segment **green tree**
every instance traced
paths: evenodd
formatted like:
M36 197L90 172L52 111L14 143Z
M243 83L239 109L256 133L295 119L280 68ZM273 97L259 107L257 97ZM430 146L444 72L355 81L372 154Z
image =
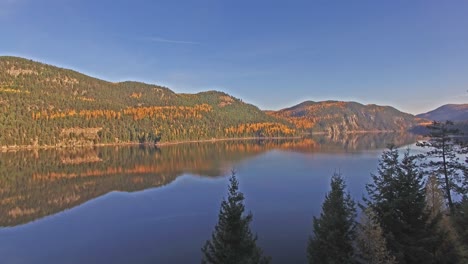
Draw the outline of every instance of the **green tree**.
M365 200L367 206L375 212L375 221L380 223L391 254L395 256L398 263L404 264L421 263L443 263L437 254L439 252L445 238L439 227L440 217L432 218L430 212L427 208L426 194L423 171L416 165L417 156L410 155L408 149L404 154L401 160L397 149L390 147L382 156L379 162L378 173L372 175L373 182L366 186L368 196Z
M239 190L239 184L233 171L230 181L228 198L222 202L219 214L219 219L212 236L211 240L207 241L202 249L203 255L202 263L219 264L248 264L269 263L271 258L263 256L262 250L256 244L257 236L252 234L249 225L252 220L252 214L250 213L244 216L245 207L243 203L244 199L243 195Z
M426 204L429 214L429 222L436 224L435 228L439 229L436 234L439 242L434 251L434 258L436 259L436 263L458 263L460 254L459 253L460 246L457 240L455 229L448 214L443 190L441 189L436 176L432 175L428 177L426 184Z
M357 230L356 244L357 256L359 260L359 263L366 264L397 264L395 257L391 255L387 247L387 244L384 236L383 231L380 225L376 220L375 213L369 208L365 208L363 213L359 224Z
M440 187L437 177L434 175L432 175L428 177L426 184L426 195L427 209L428 207L430 213L430 217L434 219L434 218L438 217L438 215L447 213L446 212L446 208L445 201L444 192Z
M460 146L455 140L454 136L457 136L461 134L458 129L453 128L453 122L447 121L444 123L434 121L431 125L427 126L429 132L427 141L417 143L417 146L430 149L425 155L428 159L424 164L425 167L429 169L431 174L435 174L438 178L441 185L444 189L445 194L451 213L454 213L454 204L452 196L452 192L461 193L465 192L463 189L463 180L461 176L461 172L464 166L460 163L458 154L461 154L462 150Z
M356 222L355 224L356 211L355 204L349 194L345 192L346 184L340 173L335 173L331 179L331 191L326 195L325 200L322 205L322 211L319 218L314 217L313 222L313 236L310 238L307 250L309 263L355 263L354 257L353 242L355 238L355 232Z
M453 220L454 226L456 230L458 240L461 244L462 255L467 264L468 262L468 207L468 197L464 197L461 201L455 204L456 212L453 216Z

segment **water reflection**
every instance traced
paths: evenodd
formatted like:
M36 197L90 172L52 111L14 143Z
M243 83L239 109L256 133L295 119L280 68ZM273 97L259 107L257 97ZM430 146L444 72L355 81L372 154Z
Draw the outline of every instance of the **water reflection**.
M317 136L309 138L290 140L270 140L228 141L172 145L159 148L151 147L111 147L80 149L25 151L0 154L0 226L15 226L57 213L113 191L131 192L165 185L170 183L182 174L192 174L207 177L214 177L226 174L233 166L241 161L272 150L285 150L305 153L322 152L332 153L351 152L384 148L389 144L400 146L416 142L416 136L409 134L382 133L380 134L350 134L339 137Z

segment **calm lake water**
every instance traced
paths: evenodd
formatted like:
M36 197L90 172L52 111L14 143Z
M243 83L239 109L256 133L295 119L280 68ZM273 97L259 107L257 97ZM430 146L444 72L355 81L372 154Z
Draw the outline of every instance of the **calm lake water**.
M252 212L254 217L252 228L258 234L259 244L267 255L273 256L273 263L306 263L306 243L312 230L312 217L319 214L324 195L329 189L329 177L337 170L345 176L351 195L359 200L364 194L364 185L369 181L371 172L375 172L379 156L387 144L393 143L399 146L408 146L417 140L412 134L352 134L338 138L320 137L297 140L234 141L175 145L158 148L150 147L114 147L67 150L22 151L13 153L0 153L0 263L58 263L200 263L201 255L200 249L209 238L216 222L220 204L227 191L228 177L232 168L237 171L241 190L246 196L246 208Z

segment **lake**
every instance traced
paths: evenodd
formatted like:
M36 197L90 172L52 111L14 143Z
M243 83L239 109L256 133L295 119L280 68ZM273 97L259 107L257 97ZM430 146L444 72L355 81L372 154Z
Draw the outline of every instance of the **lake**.
M266 254L273 258L273 263L305 263L307 240L312 231L312 218L320 213L321 204L329 187L330 176L335 172L341 172L347 180L348 190L357 201L364 195L364 185L369 182L371 172L376 171L379 156L387 145L392 143L401 147L413 144L417 137L410 134L381 133L345 135L338 137L316 136L304 139L227 141L173 145L160 147L126 146L74 149L24 151L0 153L0 263L71 263L200 263L201 255L200 249L210 237L216 223L220 205L227 192L228 177L232 169L236 170L247 209L253 213L252 229L258 236L258 242Z

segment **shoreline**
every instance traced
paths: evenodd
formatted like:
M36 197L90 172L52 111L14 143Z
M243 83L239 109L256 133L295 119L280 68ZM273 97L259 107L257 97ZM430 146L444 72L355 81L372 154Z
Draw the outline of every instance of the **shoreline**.
M181 141L167 142L157 143L154 145L158 147L161 146L177 145L181 144L200 143L206 143L211 142L216 143L214 142L231 141L252 140L266 140L287 139L300 139L304 137L300 136L295 136L293 137L251 137L231 138L220 138L216 139L216 138L212 139L198 140L191 140ZM153 144L148 144L151 145Z
M139 145L160 147L174 145L196 143L220 142L227 141L255 140L266 140L289 139L300 139L308 136L321 135L332 135L330 136L353 134L363 134L367 133L371 134L384 133L399 133L403 132L410 133L412 132L406 131L372 130L374 131L349 131L342 133L331 133L324 131L312 133L306 133L299 136L281 137L248 137L226 138L214 138L210 139L190 140L177 141L165 142L159 142L155 144L147 143L128 142L110 143L91 144L85 145L69 145L59 146L45 145L39 146L27 145L5 146L0 146L0 153L4 152L8 152L26 150L60 149L81 148L106 147L115 146L137 146Z
M0 146L0 152L18 151L25 150L33 150L56 149L84 148L102 147L123 146L137 146L141 145L146 146L152 146L161 147L165 146L174 145L196 143L206 143L213 142L211 143L226 141L256 140L265 140L288 139L300 139L304 136L295 136L293 137L252 137L230 138L215 138L211 139L191 140L178 141L164 142L159 142L155 144L147 143L126 142L112 143L106 143L83 145L76 145L54 146L47 145L37 146L28 145L8 146Z

